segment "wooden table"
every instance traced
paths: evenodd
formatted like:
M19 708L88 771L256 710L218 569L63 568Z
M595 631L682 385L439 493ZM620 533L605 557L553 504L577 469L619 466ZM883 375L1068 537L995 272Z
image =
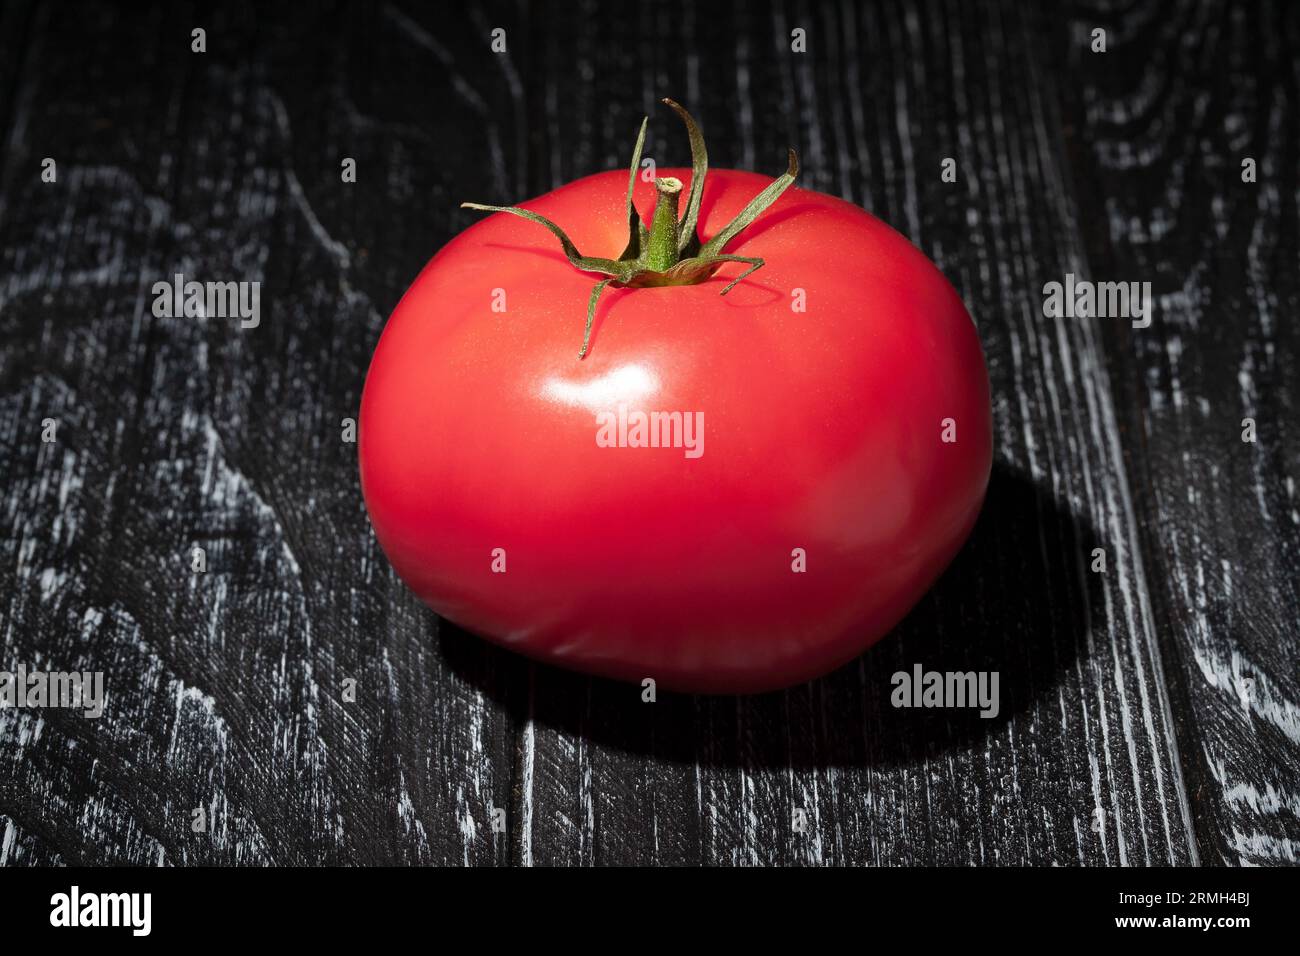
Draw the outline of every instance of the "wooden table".
M1180 3L976 5L958 2L622 7L570 4L328 6L316 12L160 4L128 14L108 4L19 2L0 11L0 665L104 671L109 704L98 721L60 709L0 711L0 863L424 863L1287 864L1300 856L1300 323L1300 6ZM520 200L592 171L623 166L640 116L652 113L650 148L687 160L677 120L653 103L666 94L688 103L707 131L713 164L779 172L787 143L801 148L804 184L857 202L897 227L938 263L969 305L985 344L994 397L996 468L979 528L953 567L894 635L825 680L764 697L639 699L639 689L537 667L440 622L396 578L374 540L359 493L354 445L340 439L386 316L428 257L474 218L458 202ZM1003 705L998 719L891 708L889 675L918 661L939 670L998 669ZM151 285L178 272L261 281L262 325L154 316ZM1121 319L1045 317L1042 285L1070 274L1102 281L1151 281L1157 308L1149 329ZM357 183L340 181L343 158L356 159ZM207 553L207 573L190 571L194 546ZM506 30L507 54L489 49L495 27ZM807 53L790 52L793 30L806 30ZM206 29L206 53L191 51L193 28ZM943 158L956 159L957 182L942 181Z

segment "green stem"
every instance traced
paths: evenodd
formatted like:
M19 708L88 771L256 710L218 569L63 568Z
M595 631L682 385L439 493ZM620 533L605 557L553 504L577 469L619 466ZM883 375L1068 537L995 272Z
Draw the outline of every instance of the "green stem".
M670 269L679 261L679 246L678 200L684 184L678 179L671 177L655 178L657 195L645 257L645 268L661 272Z
M764 265L763 258L724 253L726 245L773 204L796 179L799 169L794 149L789 150L787 170L744 207L732 221L704 242L699 234L701 201L709 162L702 132L688 112L672 99L662 100L684 121L690 141L692 183L684 219L678 220L678 206L684 183L673 177L655 178L657 195L650 229L640 218L632 199L641 162L648 120L642 120L629 169L625 200L629 239L618 259L584 256L558 225L530 209L462 202L463 207L518 216L548 229L559 241L569 263L580 271L603 275L589 296L584 339L579 359L587 354L599 299L606 287L625 288L684 286L708 281L723 263L740 262L750 266L720 290L723 295Z

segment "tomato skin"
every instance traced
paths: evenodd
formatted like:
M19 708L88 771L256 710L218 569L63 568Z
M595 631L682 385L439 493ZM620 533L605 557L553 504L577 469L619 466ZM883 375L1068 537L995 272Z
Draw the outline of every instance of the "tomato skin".
M956 293L933 264L899 234L855 205L793 187L724 251L765 258L767 264L723 297L718 293L743 266L734 263L698 286L606 290L586 358L578 361L588 296L599 277L573 269L545 229L508 214L492 215L457 236L426 266L394 311L376 349L362 397L359 451L363 493L378 540L399 574L440 616L541 661L601 675L693 692L755 692L799 683L845 663L889 631L928 589L970 533L986 491L992 456L990 389L976 329ZM626 243L625 171L584 177L524 205L560 224L585 254L616 257ZM596 416L621 404L630 410L704 412L703 454L689 459L681 448L598 447ZM701 212L701 236L716 233L771 180L754 174L711 169ZM654 202L653 186L638 181L636 201L645 217ZM505 549L506 573L493 572L493 551ZM955 421L956 442L942 441L944 419ZM806 571L792 571L796 547L806 553ZM689 169L659 172L690 181ZM802 288L807 311L791 308Z

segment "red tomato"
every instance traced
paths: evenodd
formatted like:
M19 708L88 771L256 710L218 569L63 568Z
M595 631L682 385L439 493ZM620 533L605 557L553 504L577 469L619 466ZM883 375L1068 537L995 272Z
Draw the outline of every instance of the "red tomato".
M588 356L577 359L593 275L573 269L545 229L516 217L496 213L459 234L426 266L394 311L374 354L360 409L360 463L363 492L377 537L398 573L437 613L471 631L545 662L606 676L696 692L751 692L803 682L851 659L890 630L933 583L969 534L983 499L992 462L989 385L976 329L956 293L932 263L900 235L858 207L820 193L791 188L725 250L767 262L723 298L719 290L745 266L732 263L699 285L608 289L600 301ZM624 171L578 179L525 205L561 225L586 255L617 257L628 239ZM700 235L707 240L772 180L740 171L710 170L704 191ZM635 447L637 412L703 414L701 455L661 417L665 447ZM636 202L646 223L656 195L652 184L637 182ZM619 407L633 429L624 448L617 443ZM601 424L616 448L598 444ZM689 169L662 174L691 182Z

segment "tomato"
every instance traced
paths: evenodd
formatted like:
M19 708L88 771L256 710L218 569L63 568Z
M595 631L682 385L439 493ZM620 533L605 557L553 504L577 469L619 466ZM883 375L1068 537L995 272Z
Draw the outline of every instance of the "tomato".
M615 678L695 692L753 692L803 682L849 660L887 633L929 588L971 532L992 466L989 383L976 328L955 291L928 258L881 221L839 198L792 187L725 248L727 253L764 259L763 267L721 296L742 265L729 262L694 284L607 288L598 303L586 356L578 357L588 299L598 276L574 268L548 231L515 215L493 214L456 236L429 262L394 310L375 351L362 398L359 433L362 489L376 535L397 573L436 612L462 627L541 661ZM525 208L563 226L579 250L613 258L628 244L627 172L607 172L577 180L527 203ZM747 172L709 170L699 210L699 235L705 240L723 229L771 179ZM656 185L637 181L633 203L642 210L655 205ZM659 171L689 193L692 169Z

